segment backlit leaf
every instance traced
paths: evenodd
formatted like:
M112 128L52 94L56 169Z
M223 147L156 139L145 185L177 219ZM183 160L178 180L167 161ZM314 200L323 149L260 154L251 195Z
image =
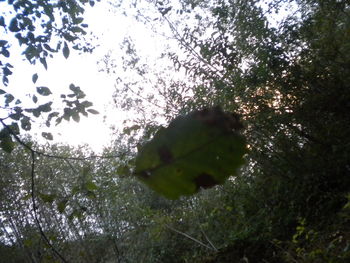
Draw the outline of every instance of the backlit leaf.
M99 114L99 112L93 109L87 109L88 112L92 114Z
M237 116L231 113L225 113L219 108L214 108L193 112L185 116L180 116L173 120L167 128L161 128L156 134L153 139L142 147L137 156L135 173L138 178L145 183L152 189L170 199L176 199L183 195L191 195L197 192L201 188L209 188L222 183L230 176L236 175L238 168L244 163L243 156L247 151L244 137L237 132L242 126L239 121Z
M12 32L19 32L21 30L18 26L18 22L16 18L13 18L10 22L9 26L9 30Z
M72 111L72 115L71 115L73 119L75 122L79 122L80 121L80 117L78 112L76 111Z
M32 80L34 84L35 84L38 78L38 74L36 72L34 75L33 73Z
M51 133L43 132L42 133L42 137L43 137L48 140L53 140L53 135Z
M66 42L64 44L63 51L62 49L64 57L67 59L69 57L70 51L68 46Z
M52 94L52 93L48 87L45 87L41 86L43 87L38 87L36 88L38 93L43 96L47 96L51 94Z
M5 96L5 106L8 106L9 104L10 103L15 99L14 96L8 93L8 94L3 95Z
M24 130L29 131L31 129L31 125L30 118L26 116L24 116L21 120L21 128Z

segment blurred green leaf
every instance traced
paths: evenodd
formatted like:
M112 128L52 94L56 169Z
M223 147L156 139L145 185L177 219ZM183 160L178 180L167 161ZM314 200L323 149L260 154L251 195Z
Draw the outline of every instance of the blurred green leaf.
M148 185L152 189L170 199L176 199L183 195L191 195L197 192L201 188L209 188L222 183L230 176L236 175L238 168L244 163L243 156L246 152L245 138L236 131L242 126L236 116L229 113L225 113L218 108L213 108L194 112L185 116L180 116L173 120L167 128L161 128L156 134L153 139L142 147L137 156L135 173L139 179Z
M69 200L65 199L57 203L57 208L60 214L61 212L61 215L64 211L67 205L68 201Z
M87 190L92 191L97 190L98 188L96 184L91 181L90 181L86 183L85 186Z
M57 195L52 194L48 194L38 193L38 194L42 200L46 203L51 203L55 200L56 196Z

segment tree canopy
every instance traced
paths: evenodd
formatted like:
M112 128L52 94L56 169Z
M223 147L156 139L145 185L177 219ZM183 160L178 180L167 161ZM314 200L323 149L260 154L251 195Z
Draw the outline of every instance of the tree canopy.
M125 75L116 76L115 108L135 112L134 116L120 132L116 132L114 144L97 156L91 149L57 144L43 145L19 133L18 122L25 131L27 118L51 111L50 105L27 110L19 104L17 118L15 102L5 88L0 90L9 117L1 118L0 185L0 253L4 262L280 262L348 262L350 258L349 220L350 204L349 130L350 94L350 6L348 0L279 0L263 1L249 0L157 1L147 0L111 6L120 11L124 8L126 15L135 14L137 20L167 39L154 67L138 51L137 43L127 37L123 43L124 56L116 63L125 70ZM44 65L48 55L61 51L68 58L71 45L83 40L83 5L94 1L59 1L54 4L48 1L8 1L7 5L16 9L15 21L1 15L0 22L8 35L20 33L27 51L29 46L37 51L23 53L31 63L38 61ZM48 115L48 119L78 119L80 113L95 113L90 102L82 101L84 93L73 83L70 88L73 93L63 97L67 104L63 114ZM3 84L7 84L11 67L2 60ZM2 57L10 57L9 43L1 41ZM105 71L113 75L113 58L107 55ZM37 87L36 92L41 96L49 96L51 91L46 87ZM58 34L57 46L51 50L51 34ZM39 31L36 23L42 16L46 19ZM68 22L54 25L58 18Z
M84 6L88 3L93 7L96 1L83 0L79 1L17 1L0 1L1 12L0 17L0 29L2 33L0 40L0 74L3 84L0 88L0 96L4 102L0 109L1 116L0 121L4 127L0 132L0 147L7 152L12 152L14 145L14 138L22 131L31 131L32 123L39 117L46 117L45 125L49 128L54 120L57 126L63 119L79 121L81 115L88 116L88 113L96 114L97 110L89 109L92 103L83 99L86 94L77 86L72 83L69 87L71 93L61 95L62 102L65 106L63 112L56 111L51 97L52 91L47 86L37 86L33 92L28 88L32 101L32 106L22 102L20 98L16 98L8 87L11 75L16 68L16 56L20 53L31 64L41 63L46 70L48 66L48 59L53 57L57 53L61 53L65 58L69 58L70 48L83 52L90 52L94 49L85 37L88 25L83 23ZM45 139L52 140L54 136L49 132L43 132L42 135ZM31 78L34 85L37 81L39 76L36 72ZM39 97L43 97L47 100L41 104Z

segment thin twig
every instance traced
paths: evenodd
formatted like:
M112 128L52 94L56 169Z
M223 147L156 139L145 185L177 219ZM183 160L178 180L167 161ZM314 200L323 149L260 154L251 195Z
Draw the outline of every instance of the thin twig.
M218 250L210 240L203 230L201 228L201 231L204 236L208 242L215 251L219 251Z
M215 250L213 248L209 246L194 238L187 234L175 229L172 227L166 224L165 226L169 229L179 234L184 236L189 239L207 248L211 250Z

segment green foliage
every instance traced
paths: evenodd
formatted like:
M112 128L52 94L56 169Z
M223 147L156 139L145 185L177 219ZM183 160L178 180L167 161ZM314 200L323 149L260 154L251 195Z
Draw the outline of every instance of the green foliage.
M146 67L130 41L125 41L126 55L123 65L128 71L135 70L130 83L120 81L124 88L116 92L116 102L136 116L116 139L113 146L103 152L105 159L93 158L54 159L39 155L36 159L35 193L40 221L45 232L70 262L230 262L306 262L320 262L348 263L350 254L349 203L350 182L349 175L349 53L349 5L347 1L319 1L315 0L287 1L271 1L264 10L256 1L181 1L178 5L159 0L148 15L145 5L140 17L153 27L169 25L183 53L167 47L161 58L169 57L175 67ZM53 260L49 250L44 246L29 210L31 206L30 157L19 147L13 147L11 155L0 151L0 174L1 252L19 255L27 253L35 261ZM71 85L69 94L62 95L67 107L89 112L92 103L83 100L84 95L78 86ZM95 155L85 148L35 145L38 149L62 157ZM4 99L13 108L12 117L26 128L31 125L16 108L16 99L8 95ZM272 13L288 8L296 9L275 25L268 18ZM203 171L221 183L204 191L196 191L201 187L215 185L211 182L195 181ZM245 126L244 130L230 129L232 117L228 112L238 112ZM145 85L145 79L156 79L155 92L158 96L149 96L148 89L137 88ZM77 120L76 112L67 109L64 114L52 115L53 121L57 118ZM14 140L14 135L5 129L0 132L2 140ZM241 162L243 153L246 164L238 171L234 161ZM174 119L167 128L159 128L162 121ZM132 174L136 175L156 192L139 183ZM177 177L176 169L193 172ZM35 101L40 106L44 97L39 94ZM238 153L229 149L230 145L242 150ZM187 72L177 80L176 73ZM166 196L177 200L168 200L156 191ZM212 107L219 104L224 111ZM53 106L41 106L44 111ZM136 157L136 145L141 147ZM234 175L231 180L226 180L228 175ZM19 130L14 124L12 131ZM29 116L33 113L22 111Z
M219 108L205 109L191 113L186 116L180 116L175 119L169 124L168 128L161 128L155 135L153 139L142 147L137 157L135 173L140 179L157 192L169 198L174 199L179 198L180 195L190 195L195 193L201 188L209 188L222 183L230 176L236 175L238 169L243 163L243 156L246 151L244 138L236 132L241 128L237 115L225 113Z
M5 152L10 153L11 153L14 148L15 145L9 132L8 129L4 128L0 131L0 146Z
M47 69L47 59L62 50L63 56L67 59L70 53L70 46L74 49L90 53L93 49L84 37L86 33L83 28L88 26L83 23L84 6L88 1L66 1L50 2L40 1L34 2L33 1L0 1L0 9L7 11L6 16L0 16L0 25L5 33L1 35L0 44L0 69L3 86L8 86L10 76L15 68L10 62L13 47L9 41L14 37L17 39L24 56L31 64L40 63ZM52 104L53 98L51 97L52 93L48 87L42 86L36 88L36 93L42 96L47 97L48 101L30 108L25 105L5 88L0 90L0 95L4 100L4 107L1 108L1 121L4 121L4 125L9 124L5 120L9 118L25 131L31 130L31 124L37 118L42 117L46 118L45 124L48 128L54 120L58 124L63 119L69 120L71 118L76 121L80 120L80 113L87 117L88 113L97 114L96 110L91 109L85 110L93 104L87 106L87 100L80 104L80 100L86 95L81 91L74 91L74 95L67 95L77 99L72 102L68 102L63 114L53 110ZM1 141L1 148L9 153L13 147L9 136L4 136ZM38 96L34 92L30 95L35 105L39 102ZM35 85L39 77L36 72L32 77L32 81ZM42 134L44 138L51 140L53 136L46 132ZM84 45L76 43L79 39L86 42ZM14 131L7 126L8 132L13 135ZM91 7L96 1L90 1Z

